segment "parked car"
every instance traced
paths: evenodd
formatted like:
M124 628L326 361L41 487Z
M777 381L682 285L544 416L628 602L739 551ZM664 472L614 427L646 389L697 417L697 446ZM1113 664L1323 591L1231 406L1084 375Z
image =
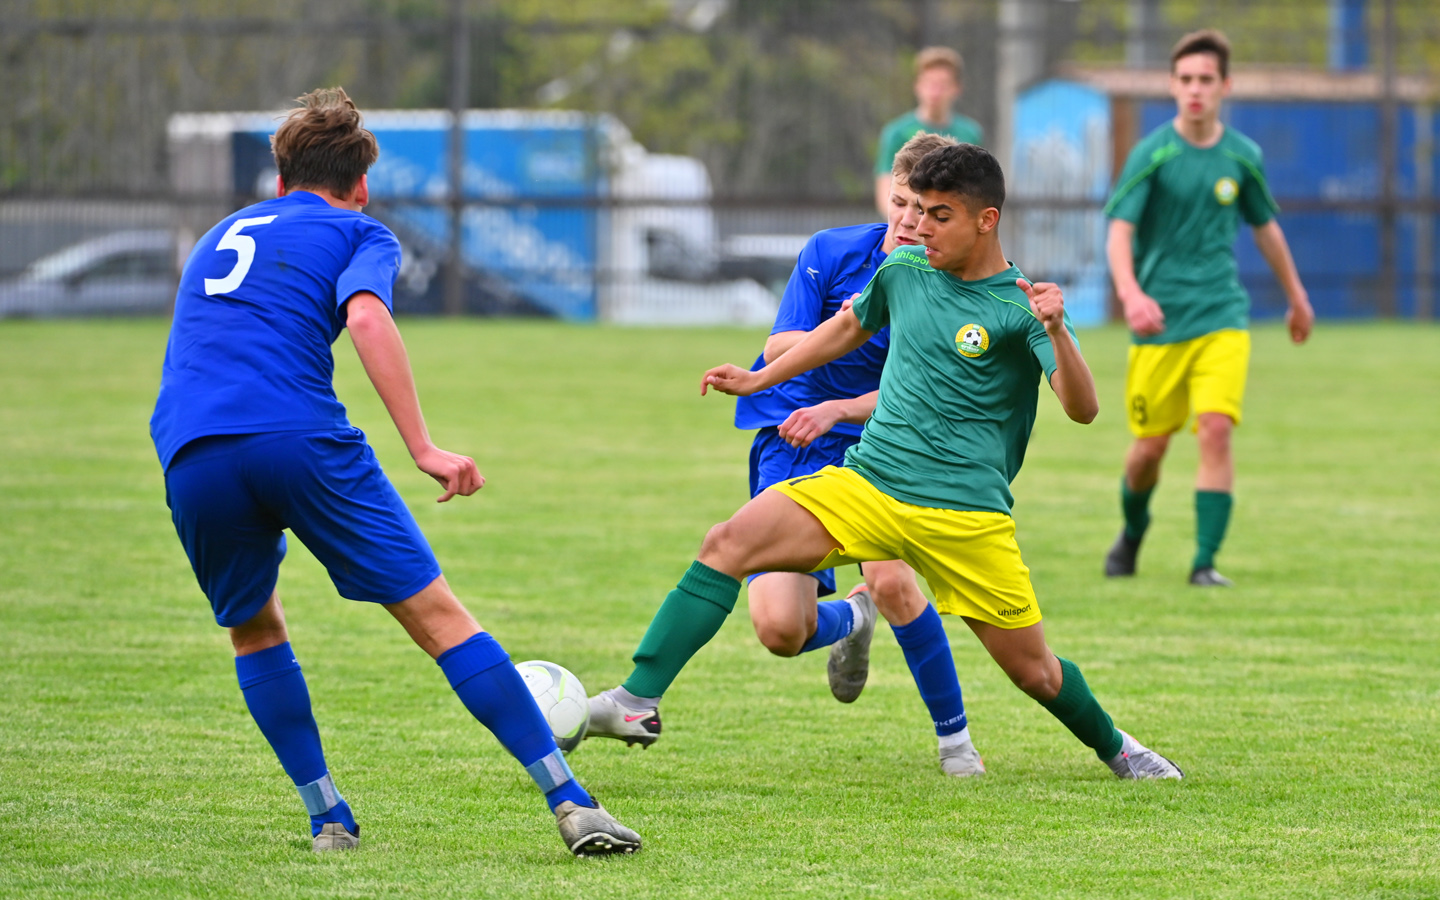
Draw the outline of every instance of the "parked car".
M173 232L162 229L136 229L114 232L69 246L32 262L20 275L0 283L0 317L47 317L104 314L148 314L168 312L173 302L177 283L177 248Z

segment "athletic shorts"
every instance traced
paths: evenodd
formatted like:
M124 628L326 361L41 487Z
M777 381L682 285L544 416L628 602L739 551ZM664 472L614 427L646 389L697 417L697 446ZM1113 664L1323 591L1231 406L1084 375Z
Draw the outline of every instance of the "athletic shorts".
M414 518L388 480L359 429L316 433L297 432L215 436L197 439L180 450L165 473L167 500L177 532L218 624L227 628L245 623L262 609L274 590L286 548L284 531L289 528L326 568L339 594L349 599L387 604L411 598L442 573Z
M1251 342L1248 330L1227 329L1175 344L1131 345L1126 380L1126 404L1130 428L1138 438L1172 434L1184 427L1191 413L1223 413L1239 424L1241 419Z
M814 514L839 545L816 568L901 558L930 584L939 613L965 616L1010 630L1041 622L1041 613L1017 544L1013 520L1008 515L987 511L962 511L918 506L902 502L880 491L852 469L827 466L818 473L779 483L773 487Z
M793 447L778 435L777 426L758 430L752 446L750 456L750 490L752 498L776 483L818 471L826 466L843 466L845 451L859 442L858 436L828 432L801 449ZM833 571L827 568L810 574L819 582L818 596L827 596L836 593L836 579ZM755 573L747 578L747 584L755 578L764 573Z

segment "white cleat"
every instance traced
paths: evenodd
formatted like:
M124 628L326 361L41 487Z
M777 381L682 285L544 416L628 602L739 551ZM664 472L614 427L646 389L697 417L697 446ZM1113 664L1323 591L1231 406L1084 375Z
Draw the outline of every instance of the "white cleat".
M607 737L625 741L628 746L639 743L644 749L657 741L661 731L661 724L657 706L646 709L633 709L623 704L613 696L613 691L607 691L588 699L590 717L585 737Z
M570 801L565 801L558 805L554 811L562 838L573 854L581 857L586 856L633 853L641 849L641 837L634 831L621 824L601 806L585 807Z
M341 823L335 822L322 824L320 832L313 837L312 848L314 852L323 852L335 850L349 850L358 848L359 842L358 834L351 834Z
M967 740L960 745L940 750L940 767L945 774L956 777L967 777L983 775L986 771L981 757L971 741Z
M849 634L831 645L827 666L828 679L832 694L839 702L850 703L858 699L868 679L869 652L878 613L869 592L862 584L847 598L855 604L857 615Z
M1183 773L1179 767L1166 758L1142 745L1127 733L1121 731L1123 742L1121 752L1106 763L1116 776L1125 779L1183 779Z

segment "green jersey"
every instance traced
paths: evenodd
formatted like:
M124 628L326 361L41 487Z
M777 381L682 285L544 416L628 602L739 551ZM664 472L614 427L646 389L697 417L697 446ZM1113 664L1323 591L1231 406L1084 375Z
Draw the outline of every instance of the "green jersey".
M1010 514L1013 499L1009 486L1021 466L1036 414L1040 374L1053 374L1056 364L1050 339L1015 280L1024 276L1013 266L985 280L965 281L929 266L922 248L900 246L882 265L853 307L863 329L873 332L890 325L890 347L880 383L878 402L859 443L848 450L844 462L881 491L898 500L923 507Z
M983 130L977 122L963 115L953 114L948 123L943 125L928 123L921 120L913 110L885 124L882 130L878 145L875 168L875 176L889 175L892 170L894 157L908 140L922 131L952 137L958 141L980 145L983 139Z
M1241 284L1233 248L1240 218L1255 227L1269 222L1278 209L1265 180L1260 147L1228 126L1215 146L1201 148L1187 142L1169 122L1141 140L1130 153L1116 189L1105 209L1106 215L1135 224L1134 269L1140 288L1160 305L1166 322L1160 335L1132 338L1139 344L1173 344L1224 329L1248 326L1249 297Z

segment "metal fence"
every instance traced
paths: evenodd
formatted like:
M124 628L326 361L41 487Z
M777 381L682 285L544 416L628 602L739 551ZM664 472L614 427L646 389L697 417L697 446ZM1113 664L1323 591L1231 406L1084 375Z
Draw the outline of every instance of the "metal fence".
M820 228L877 220L872 197L876 138L883 122L913 107L911 61L920 46L946 44L964 54L967 79L956 111L978 120L1010 177L1003 233L1007 251L1030 275L1063 283L1078 321L1099 322L1112 310L1103 252L1103 201L1129 146L1172 113L1165 72L1170 43L1192 27L1222 26L1235 44L1235 83L1227 121L1260 142L1302 275L1322 316L1434 315L1437 170L1432 119L1440 30L1429 0L1293 0L1260 4L1213 0L664 0L644 4L605 0L546 8L519 0L349 2L190 4L163 16L132 0L70 6L11 2L0 14L0 316L164 310L184 251L219 218L264 196L273 182L265 136L289 98L319 85L345 84L382 141L370 212L399 233L407 253L396 300L402 311L537 315L630 322L767 322L804 238ZM1241 238L1240 267L1262 317L1284 305L1254 246Z

